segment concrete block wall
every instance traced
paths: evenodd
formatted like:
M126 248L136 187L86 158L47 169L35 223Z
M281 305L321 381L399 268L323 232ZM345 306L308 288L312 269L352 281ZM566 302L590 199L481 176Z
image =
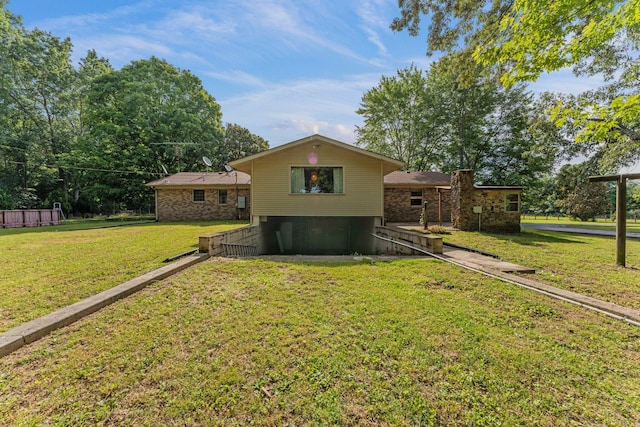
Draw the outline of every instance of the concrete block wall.
M240 219L248 219L250 214L250 192L248 188L238 188L238 196L245 196L246 204L246 208L236 210L236 195L235 188L224 188L227 192L227 204L222 205L218 204L218 189L204 189L205 194L205 198L204 202L193 202L193 189L165 189L159 188L156 193L156 216L159 221L192 221L213 220L218 219L225 220L238 219L237 214L240 213Z
M427 202L427 217L429 222L438 222L439 218L439 197L437 189L433 188L386 187L384 194L384 204L385 220L388 222L419 222L423 205L417 206L411 206L411 195L412 191L422 191L422 203ZM442 200L442 222L451 222L451 199L449 191L444 191L441 196Z
M199 237L199 252L203 253L207 253L211 256L222 256L224 252L221 244L234 244L252 246L256 247L258 255L263 253L262 233L260 231L260 226L248 226L235 229L224 232L207 235Z
M418 232L400 229L393 227L377 226L375 229L375 234L386 239L397 241L435 254L442 254L443 250L443 242L441 236L433 235L427 235ZM395 255L424 255L423 253L414 250L406 246L380 239L375 239L376 253L380 254Z

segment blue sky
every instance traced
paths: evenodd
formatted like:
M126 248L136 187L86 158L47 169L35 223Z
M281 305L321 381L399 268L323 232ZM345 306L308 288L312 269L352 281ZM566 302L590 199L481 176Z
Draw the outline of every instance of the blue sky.
M355 142L355 126L363 122L355 112L365 92L378 84L382 75L390 76L413 63L426 70L432 59L425 56L424 36L415 37L391 31L388 25L399 13L396 0L169 0L9 0L8 9L21 16L27 29L37 27L61 38L70 37L73 43L76 62L92 48L118 69L132 61L156 56L181 69L189 70L203 81L204 87L221 105L224 122L236 123L267 139L272 147L317 133L349 143ZM541 78L531 90L560 90L576 92L592 87L598 81L578 80L567 72Z
M243 0L229 1L207 0L174 1L152 0L93 0L9 0L8 9L21 16L27 28L37 27L60 37L71 37L76 59L84 56L89 49L95 49L99 55L108 58L117 70L132 61L157 56L182 69L188 69L202 80L205 88L222 106L223 121L236 123L265 138L273 147L317 132L350 143L355 142L354 127L362 121L355 112L364 93L378 83L382 75L390 75L412 63L426 69L430 60L425 55L425 40L390 31L389 24L398 12L395 0L265 0Z

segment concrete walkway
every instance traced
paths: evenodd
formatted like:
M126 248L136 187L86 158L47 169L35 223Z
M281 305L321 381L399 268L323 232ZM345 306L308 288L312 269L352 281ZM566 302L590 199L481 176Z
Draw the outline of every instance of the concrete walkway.
M73 304L62 308L54 312L18 326L0 335L0 358L18 349L43 337L57 329L70 324L116 301L139 291L151 283L162 280L197 263L201 262L209 258L208 254L199 254L181 259L171 264L148 273Z
M535 273L534 269L500 260L500 259L469 251L444 245L443 250L443 256L472 267L479 269L487 269L499 271L507 273Z
M599 229L583 228L566 224L544 224L524 222L520 224L522 228L536 229L540 230L564 232L570 233L606 236L615 236L616 234L615 230L605 230ZM636 232L626 232L627 238L640 239L640 233Z

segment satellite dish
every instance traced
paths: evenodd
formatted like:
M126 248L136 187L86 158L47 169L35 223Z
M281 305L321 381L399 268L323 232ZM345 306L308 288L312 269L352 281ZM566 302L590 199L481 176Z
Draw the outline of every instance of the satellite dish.
M163 172L165 177L169 175L169 174L167 170L164 165L161 165L162 169Z
M230 165L226 164L225 163L224 167L227 173L232 171L234 170Z
M207 156L203 156L202 159L205 164L207 167L211 167L212 166L212 162Z

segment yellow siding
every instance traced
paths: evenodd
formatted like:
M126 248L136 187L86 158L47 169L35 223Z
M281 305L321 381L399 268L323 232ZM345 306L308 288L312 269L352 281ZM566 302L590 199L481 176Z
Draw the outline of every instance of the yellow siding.
M318 148L314 148L314 140L306 144L302 144L280 152L254 160L252 171L252 216L259 216L383 216L383 181L381 160L369 157L322 142ZM313 151L318 155L317 167L343 167L344 181L344 194L290 194L290 167L310 167L306 156Z

